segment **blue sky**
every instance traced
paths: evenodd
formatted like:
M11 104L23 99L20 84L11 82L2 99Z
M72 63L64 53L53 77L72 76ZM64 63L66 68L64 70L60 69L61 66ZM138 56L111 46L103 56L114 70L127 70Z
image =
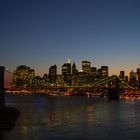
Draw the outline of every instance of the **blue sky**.
M110 68L110 74L118 74L120 70L131 71L129 70L134 70L139 66L140 54L140 0L0 0L0 15L1 19L0 26L0 65L3 65L10 69L16 69L17 65L24 64L35 69L38 75L39 74L47 73L50 65L57 64L60 73L62 64L69 58L76 62L78 69L81 69L81 60L90 60L93 66L97 66L98 68L102 65L108 65Z

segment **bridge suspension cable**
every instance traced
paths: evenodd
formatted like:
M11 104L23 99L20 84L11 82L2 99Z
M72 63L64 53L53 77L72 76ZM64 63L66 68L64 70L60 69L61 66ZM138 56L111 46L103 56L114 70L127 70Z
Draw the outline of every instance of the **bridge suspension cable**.
M123 86L124 85L129 88L132 89L137 89L133 87L123 80L119 78L120 84L121 85Z
M117 77L115 76L111 76L113 77L108 77L100 80L95 83L92 84L92 86L97 86L101 85L106 84L112 81Z
M137 89L133 87L123 80L119 78L115 75L114 75L110 77L107 77L96 82L90 85L93 86L91 87L102 85L109 84L107 83L112 82L116 79L118 79L119 85L123 86L121 87L126 87L132 89Z

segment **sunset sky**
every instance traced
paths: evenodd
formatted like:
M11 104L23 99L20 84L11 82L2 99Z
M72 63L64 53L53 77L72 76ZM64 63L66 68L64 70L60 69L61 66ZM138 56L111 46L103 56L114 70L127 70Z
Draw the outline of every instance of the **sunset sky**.
M49 66L56 64L58 65L58 72L60 73L62 64L66 62L68 58L72 59L76 64L79 70L81 69L81 60L87 60L91 61L92 66L100 67L102 65L108 65L110 69L110 74L118 74L120 70L124 70L127 72L131 70L136 70L140 63L140 0L0 0L0 20L1 18L0 27L0 64L11 70L15 70L18 65L26 65L36 70L37 74L41 75L44 73L48 73Z

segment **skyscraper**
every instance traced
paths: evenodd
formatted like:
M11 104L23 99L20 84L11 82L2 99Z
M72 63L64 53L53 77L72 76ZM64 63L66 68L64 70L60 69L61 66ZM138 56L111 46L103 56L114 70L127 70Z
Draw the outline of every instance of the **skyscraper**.
M91 73L92 75L97 76L97 68L95 67L91 67Z
M32 83L32 81L35 76L35 71L33 69L29 69L31 68L24 65L21 65L18 67L17 68L13 75L13 81L12 85L13 87L17 87L21 88L22 86L22 88L30 86Z
M57 76L57 66L55 65L51 66L50 65L49 72L49 82L53 84L57 83L56 82Z
M82 68L83 72L88 73L92 72L91 71L91 65L90 61L82 61Z
M98 71L98 78L103 78L108 77L109 73L109 71L108 66L101 66L100 70L99 68Z
M62 66L62 74L64 78L63 77L64 81L68 84L71 84L71 63L64 63Z
M72 75L76 75L78 72L77 68L76 70L76 65L73 61L72 70Z
M71 64L70 63L66 63L62 65L62 75L71 75Z
M120 78L124 80L125 76L125 71L120 71L119 79Z
M108 77L109 73L109 71L108 66L101 66L102 72L102 77Z
M129 82L130 80L130 85L134 87L137 85L136 72L132 71L130 73L130 78Z

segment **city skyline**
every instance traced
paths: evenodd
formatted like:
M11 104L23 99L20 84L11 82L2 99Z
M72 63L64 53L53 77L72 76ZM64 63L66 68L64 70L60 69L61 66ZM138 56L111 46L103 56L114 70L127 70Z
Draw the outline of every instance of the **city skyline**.
M61 71L60 74L57 70L58 66L57 64L52 65L48 68L48 72L45 73L41 76L37 74L35 69L33 69L29 66L25 65L20 65L16 67L13 71L6 69L5 70L5 87L11 87L12 81L13 83L14 76L18 69L20 70L20 68L22 73L23 72L24 73L22 70L26 70L25 71L25 74L29 69L29 76L31 73L31 75L40 79L41 78L46 79L46 78L51 80L51 78L53 83L56 79L56 77L60 77L63 78L60 76L67 74L71 77L72 76L78 76L78 74L83 75L84 77L88 74L93 76L94 75L93 79L96 79L95 77L97 76L97 80L99 77L99 79L105 77L109 76L110 77L114 75L109 73L110 69L108 66L103 65L99 67L96 67L91 65L91 61L83 60L81 63L81 68L83 69L77 69L77 66L75 62L70 59L68 59L67 62L64 62L63 65L59 66L61 67ZM134 72L132 69L127 75L126 71L119 71L119 74L115 76L117 76L123 79L130 80L131 82L132 78L135 82L137 75L137 74L140 68L135 68ZM101 77L99 76L100 74L102 75ZM71 78L70 82L72 80Z
M27 65L36 70L37 75L42 75L48 72L49 67L54 64L58 64L58 73L60 73L62 64L67 61L68 58L72 59L77 65L77 69L81 69L81 60L90 60L92 66L98 67L105 65L109 66L110 75L114 74L118 75L120 71L124 70L128 74L132 69L134 72L139 65L140 39L139 41L140 29L140 8L140 2L137 0L113 0L115 1L107 0L68 0L66 1L62 0L56 1L58 0L29 0L31 1L23 0L15 0L11 1L9 0L3 1L0 2L1 16L2 22L0 28L1 28L0 59L0 64L5 66L7 68L13 70L20 65Z
M62 67L65 63L66 64L70 63L72 67L73 64L76 66L77 72L83 72L83 62L87 61L88 62L90 63L90 68L95 68L99 69L103 66L108 66L106 65L101 65L97 67L97 65L95 66L96 65L91 65L93 64L92 61L88 60L83 60L79 63L81 64L74 63L77 61L73 61L70 59L66 59L68 60L64 62L60 65L56 64L57 63L52 64L47 67L46 67L45 71L46 70L44 74L43 71L41 73L43 75L40 75L40 73L37 72L37 70L32 67L32 68L33 69L35 70L35 74L36 76L40 76L41 77L45 74L49 74L49 70L52 66L56 66L57 68L57 72L58 76L60 74L62 74ZM110 68L108 65L109 69L109 76L115 75L119 76L119 75L121 71L124 71L127 76L129 77L130 72L132 71L136 72L138 68L139 70L140 66L133 68L135 69L130 69L127 71L126 71L123 69L119 71L117 71L117 74L113 73L114 74L110 73ZM5 67L5 72L15 73L13 72L15 71L17 67L22 66L24 66L31 67L31 65L23 64L19 64L19 65L12 69L12 70L7 67L3 65L1 66ZM58 69L59 67L59 71ZM72 70L71 71L72 73Z

